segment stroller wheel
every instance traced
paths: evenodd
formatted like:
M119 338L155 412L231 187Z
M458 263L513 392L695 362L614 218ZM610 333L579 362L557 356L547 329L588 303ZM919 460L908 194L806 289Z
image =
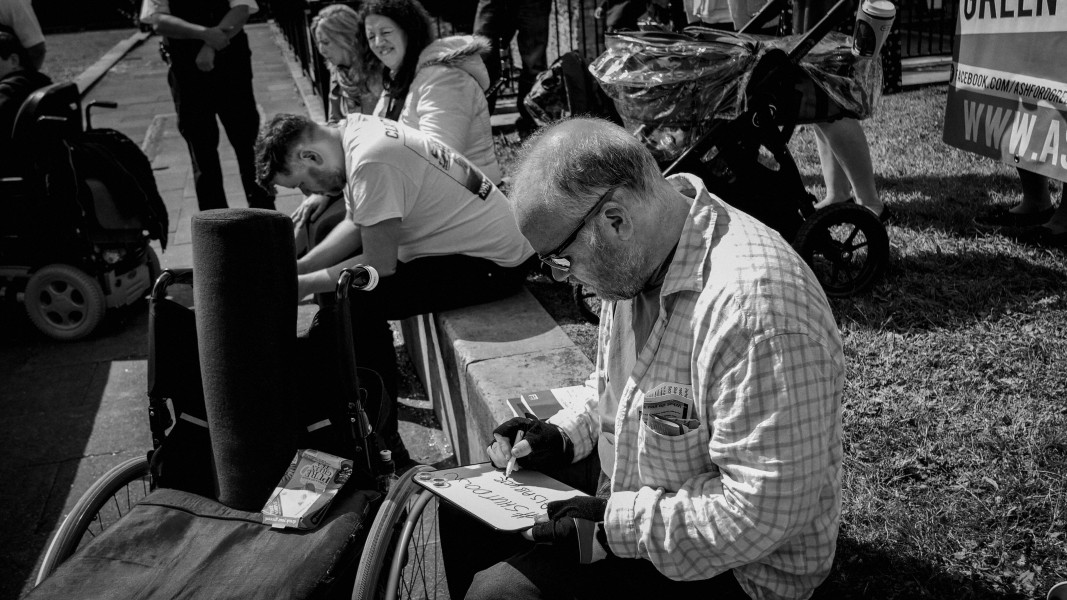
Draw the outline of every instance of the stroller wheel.
M799 230L793 245L796 250L812 269L829 297L842 298L866 292L881 278L888 264L889 254L888 235L884 226L874 214L867 209L852 203L838 203L820 209L806 219Z
M78 268L65 264L56 263L41 268L32 275L26 286L24 297L24 305L30 319L37 328L53 339L68 341L87 337L99 324L105 315L106 305L104 293L98 281Z
M585 288L580 284L572 284L572 292L574 303L580 315L590 324L599 325L600 299L593 293Z

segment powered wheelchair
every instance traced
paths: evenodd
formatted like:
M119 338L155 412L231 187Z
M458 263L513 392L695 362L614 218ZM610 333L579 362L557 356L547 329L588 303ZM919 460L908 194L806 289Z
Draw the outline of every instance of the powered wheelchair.
M126 306L144 297L160 270L159 260L149 243L156 238L165 249L169 222L147 158L135 143L118 131L92 128L91 109L95 107L116 108L113 102L91 102L85 109L83 122L80 93L73 82L58 82L35 91L20 105L11 134L9 158L0 167L0 196L4 205L4 217L0 221L0 292L9 300L21 299L31 322L44 334L59 340L76 340L90 335L102 320L107 309Z

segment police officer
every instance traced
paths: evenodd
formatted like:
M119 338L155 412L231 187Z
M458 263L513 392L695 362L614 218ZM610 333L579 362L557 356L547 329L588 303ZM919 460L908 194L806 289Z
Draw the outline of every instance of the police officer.
M216 117L222 122L235 153L248 205L254 208L274 208L273 197L256 184L253 148L259 125L259 117L253 93L250 49L243 27L249 16L259 10L255 0L146 0L142 6L141 21L150 25L164 37L161 48L170 65L168 79L177 114L179 130L189 146L199 207L203 210L227 207L218 148L219 134Z

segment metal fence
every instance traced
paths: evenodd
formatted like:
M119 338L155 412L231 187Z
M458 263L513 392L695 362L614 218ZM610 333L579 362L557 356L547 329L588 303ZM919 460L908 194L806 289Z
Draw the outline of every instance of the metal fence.
M958 0L897 0L898 12L895 27L900 42L902 58L917 58L921 57L951 55L954 42L956 17L959 6Z
M900 90L902 79L902 61L924 57L951 55L959 0L896 0L898 11L893 30L883 49L884 91L891 92ZM601 0L554 0L550 18L549 63L565 52L576 50L589 62L604 50L604 24L593 13ZM328 94L328 70L316 47L309 27L312 19L323 7L336 2L329 0L288 0L271 3L270 11L323 102ZM425 0L424 4L434 16L439 35L470 32L475 4L472 0ZM501 51L503 85L498 97L505 100L515 93L519 58L513 44ZM851 32L851 22L842 23L842 30ZM340 2L358 8L360 1ZM783 22L789 22L789 9L783 12Z

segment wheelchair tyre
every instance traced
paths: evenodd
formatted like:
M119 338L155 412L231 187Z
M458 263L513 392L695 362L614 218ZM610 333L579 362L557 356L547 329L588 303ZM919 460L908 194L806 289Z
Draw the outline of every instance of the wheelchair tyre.
M437 497L416 483L414 478L418 473L432 470L429 466L419 465L405 473L388 493L370 529L358 569L352 596L353 600L383 600L448 597L445 575L441 559L437 522Z
M149 463L147 457L136 457L128 460L114 467L90 486L63 521L50 543L38 573L35 585L39 584L56 570L61 563L113 524L149 493L152 489L149 473Z
M877 216L864 207L851 203L838 203L821 208L807 218L799 229L793 246L812 269L828 297L844 298L863 293L873 287L883 275L888 265L889 257L889 243L886 229Z
M599 317L601 302L600 298L580 284L572 284L572 293L575 306L583 319L589 323L595 325L599 325L600 319Z
M31 322L43 333L57 340L69 341L83 338L91 334L103 319L106 309L106 301L100 283L82 270L67 264L56 263L42 267L31 276L25 288L24 305Z

